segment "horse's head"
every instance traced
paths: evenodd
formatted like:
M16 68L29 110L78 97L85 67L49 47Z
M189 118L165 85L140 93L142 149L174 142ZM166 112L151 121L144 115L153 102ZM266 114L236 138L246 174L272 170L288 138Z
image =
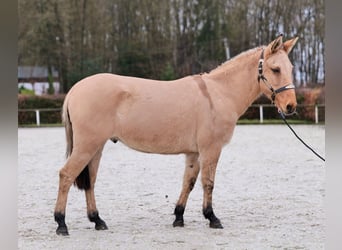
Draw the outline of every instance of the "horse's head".
M280 111L288 115L294 113L297 105L296 97L293 82L293 66L289 60L288 55L297 41L298 37L294 38L283 43L282 39L282 35L281 35L273 41L264 49L261 61L259 64L259 82L261 80L266 84L260 83L261 91L272 100Z

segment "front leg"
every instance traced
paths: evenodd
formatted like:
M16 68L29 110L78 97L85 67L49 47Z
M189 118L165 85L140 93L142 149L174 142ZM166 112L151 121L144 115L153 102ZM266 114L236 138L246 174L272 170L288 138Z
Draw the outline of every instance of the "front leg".
M212 205L212 193L213 193L215 177L217 164L221 150L217 151L210 150L206 154L201 156L201 172L203 191L203 213L204 217L210 221L209 227L214 228L223 228L223 227L219 219L215 216Z
M200 169L198 159L198 155L199 154L195 153L193 154L187 154L186 157L186 163L183 181L183 185L181 193L174 211L175 219L173 223L174 228L175 227L183 227L184 225L184 220L183 216L185 208L189 195L193 188L196 182L198 174Z

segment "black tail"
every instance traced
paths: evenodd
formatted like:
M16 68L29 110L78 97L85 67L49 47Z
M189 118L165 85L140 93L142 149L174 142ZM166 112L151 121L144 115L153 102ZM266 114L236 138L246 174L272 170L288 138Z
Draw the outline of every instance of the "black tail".
M90 188L90 181L88 165L87 165L78 176L75 181L74 184L76 186L81 190L89 190Z

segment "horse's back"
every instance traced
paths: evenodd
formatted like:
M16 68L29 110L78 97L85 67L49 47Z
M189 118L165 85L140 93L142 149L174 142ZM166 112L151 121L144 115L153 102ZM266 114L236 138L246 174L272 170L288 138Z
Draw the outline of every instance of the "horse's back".
M123 93L121 92L129 93L142 97L145 95L151 96L155 94L157 97L157 94L162 95L172 96L176 97L185 92L187 87L191 87L191 80L186 83L185 78L173 81L161 81L135 77L125 76L107 73L102 73L94 75L85 78L81 80L72 87L68 94L69 95L75 95L74 92L78 92L76 95L81 95L89 97L92 96L95 98L105 97L109 95L115 95ZM187 77L187 79L191 79L191 77Z

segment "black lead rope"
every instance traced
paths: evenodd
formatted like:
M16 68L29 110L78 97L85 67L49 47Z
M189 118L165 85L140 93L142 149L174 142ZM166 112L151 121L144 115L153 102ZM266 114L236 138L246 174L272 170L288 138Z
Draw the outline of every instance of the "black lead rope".
M289 128L298 139L299 140L309 149L318 157L323 161L325 161L325 159L320 155L316 152L309 146L300 138L289 124L286 119L284 114L282 113L284 112L279 112L280 115L282 119Z

